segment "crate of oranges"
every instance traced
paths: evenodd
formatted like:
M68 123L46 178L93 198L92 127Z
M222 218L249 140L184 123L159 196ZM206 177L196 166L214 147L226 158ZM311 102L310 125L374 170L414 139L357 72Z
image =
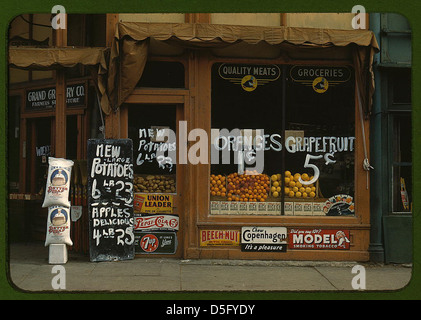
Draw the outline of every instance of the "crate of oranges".
M271 198L277 199L282 197L282 185L284 189L284 193L286 198L293 198L295 201L300 199L305 200L314 199L318 197L318 182L310 184L301 183L299 177L303 182L310 181L313 177L305 173L297 173L293 174L289 171L285 171L284 178L283 176L284 181L282 181L282 174L272 174L270 179L271 181L270 194Z
M211 173L210 180L210 191L211 199L214 200L221 200L225 201L227 197L227 191L226 178L224 175L218 174L220 175L212 174Z
M253 202L262 202L266 201L269 195L270 189L270 179L268 175L264 174L259 174L256 172L247 172L247 174L232 173L228 175L226 180L227 182L227 200L230 201Z

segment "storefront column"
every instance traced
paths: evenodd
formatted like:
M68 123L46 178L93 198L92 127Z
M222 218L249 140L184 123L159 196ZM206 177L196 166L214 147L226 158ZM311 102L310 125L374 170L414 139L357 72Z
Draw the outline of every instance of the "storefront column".
M105 117L105 130L104 132L105 138L114 139L121 138L120 131L120 107L116 111L112 111L110 114ZM115 29L118 22L118 14L106 14L106 46L111 48L115 33Z
M62 68L56 71L56 87L55 128L56 133L55 144L55 156L59 158L66 158L66 93L65 72ZM65 47L67 44L67 29L57 29L55 32L55 42L57 47ZM67 22L67 16L66 19Z
M63 70L58 70L56 76L56 102L55 127L56 131L55 150L55 156L59 158L66 158L66 117L65 113L66 105L65 80L65 75Z
M374 57L373 69L376 82L376 89L374 93L372 110L371 129L372 127L370 138L371 142L372 164L374 168L371 172L372 187L371 192L371 210L370 221L371 226L370 233L370 244L369 246L370 260L374 262L384 262L384 251L382 239L382 230L383 194L385 194L383 190L385 184L388 184L384 180L384 169L382 164L384 157L382 157L382 112L381 89L381 77L377 67L379 60L379 56L377 53ZM375 34L379 38L380 14L372 14L370 17L370 28Z
M105 117L105 138L110 139L119 139L120 137L120 108L115 111L112 111L110 114Z

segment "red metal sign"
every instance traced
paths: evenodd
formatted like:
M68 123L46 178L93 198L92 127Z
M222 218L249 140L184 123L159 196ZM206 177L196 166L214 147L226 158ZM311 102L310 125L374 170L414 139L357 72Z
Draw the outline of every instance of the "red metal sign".
M350 247L350 235L349 230L333 229L290 229L288 235L289 243L288 247L291 249L314 249L318 250L322 249L339 250L348 250Z

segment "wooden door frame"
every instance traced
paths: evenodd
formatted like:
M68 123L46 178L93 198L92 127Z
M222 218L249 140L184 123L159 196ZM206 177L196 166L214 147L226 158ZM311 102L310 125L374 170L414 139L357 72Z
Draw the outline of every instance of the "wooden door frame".
M179 121L187 120L186 114L189 107L189 90L183 89L152 89L137 88L133 92L126 100L124 104L114 113L109 116L114 118L113 123L119 122L119 127L118 138L128 138L128 108L135 105L141 108L141 105L156 105L157 109L161 105L172 105L176 106L176 122L177 142L180 131L179 128ZM186 255L189 233L190 217L189 202L189 183L188 174L189 170L188 165L180 164L178 148L177 146L177 170L176 174L177 192L176 197L174 197L174 205L178 210L179 222L180 228L177 235L178 246L174 255L162 254L145 255L141 254L137 255L143 257L154 258L167 257L184 258ZM116 128L106 128L106 132L116 135ZM106 121L106 125L111 123L111 121Z

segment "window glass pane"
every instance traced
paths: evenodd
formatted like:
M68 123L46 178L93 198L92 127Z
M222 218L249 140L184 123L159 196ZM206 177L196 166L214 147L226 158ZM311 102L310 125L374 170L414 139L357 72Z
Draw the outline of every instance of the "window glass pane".
M148 61L145 66L142 76L136 87L174 88L185 88L185 82L184 65L178 62L156 61Z
M410 163L412 160L412 145L411 132L412 128L410 115L399 115L394 116L393 125L394 125L393 132L394 137L393 142L393 158L394 162L400 163L405 162Z
M411 123L411 118L410 114L393 115L393 140L392 144L393 160L392 175L393 179L392 184L392 202L392 210L395 212L407 212L412 211L412 145L411 132L412 128Z
M394 71L391 77L392 86L393 94L393 104L407 104L411 103L411 69L400 69Z
M171 155L175 160L176 144L175 140L176 124L176 106L172 105L130 105L128 112L128 137L133 140L134 172L134 189L135 193L176 193L176 164L171 161ZM168 134L170 129L174 134L170 140L160 138Z
M393 181L392 185L393 191L393 204L392 204L394 212L408 212L412 211L412 166L393 166Z
M281 153L282 107L282 91L281 66L273 65L262 65L218 63L212 66L212 91L211 100L212 104L211 119L212 126L211 147L211 176L210 181L211 213L234 214L281 214L280 198L280 190L275 192L276 198L272 197L270 190L270 175L280 173L282 160ZM255 175L245 175L244 171L259 173ZM273 202L269 209L268 202Z
M324 209L320 211L314 211L312 215L354 215L353 205L354 189L354 166L355 128L353 72L350 67L338 66L303 66L299 65L290 67L287 94L285 146L288 151L285 161L285 168L292 176L286 178L286 190L288 197L295 202L310 199L321 204Z
M20 152L20 109L21 101L19 96L9 96L8 113L8 142L7 146L8 174L9 192L17 192L19 188Z
M212 161L210 182L211 214L233 214L304 215L354 215L354 166L355 127L353 73L349 67L309 66L287 66L285 97L283 97L282 66L271 65L223 64L213 65L212 74L212 150L218 157L211 156ZM242 170L255 170L259 175L241 175ZM283 98L285 98L285 110L283 110ZM247 206L241 202L249 202Z
M27 164L28 180L31 193L38 194L44 194L45 185L48 169L48 157L53 156L51 142L51 118L39 118L37 119L32 119L28 120L28 133L27 142L29 153Z

